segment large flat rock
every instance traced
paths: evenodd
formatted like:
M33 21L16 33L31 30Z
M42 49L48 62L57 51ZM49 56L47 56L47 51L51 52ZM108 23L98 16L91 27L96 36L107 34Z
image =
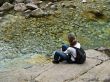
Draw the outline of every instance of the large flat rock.
M85 74L81 76L77 79L70 82L110 82L110 60L108 61L107 61L100 65L95 67L89 71Z
M109 59L109 57L103 53L100 52L92 49L88 49L90 50L86 50L87 58L90 58L102 60L104 61Z
M4 71L0 71L0 82L71 82L71 81L75 82L79 81L77 82L91 82L88 80L94 80L95 77L95 81L92 82L96 82L97 78L101 78L97 80L105 80L105 78L107 78L106 80L109 80L110 73L109 71L110 61L108 59L110 58L104 54L101 53L94 50L88 50L86 51L87 55L87 61L83 64L69 64L62 62L64 63L56 64L51 63L41 64L42 63L32 65L32 66L24 68L20 68L16 69L14 68L10 70ZM82 79L86 79L87 80L82 80ZM106 77L104 77L105 75ZM105 63L102 63L103 62Z
M34 82L34 78L38 76L40 75L38 74L41 74L47 70L48 69L52 67L54 65L47 64L43 65L45 64L37 64L32 67L24 69L19 69L21 68L17 69L14 69L6 71L0 72L0 82Z
M92 59L87 59L86 63L81 65L73 64L62 64L54 65L53 68L49 69L43 73L41 74L37 77L36 76L36 80L35 78L36 82L63 82L67 80L77 78L75 77L79 76L92 68L101 62L100 60Z

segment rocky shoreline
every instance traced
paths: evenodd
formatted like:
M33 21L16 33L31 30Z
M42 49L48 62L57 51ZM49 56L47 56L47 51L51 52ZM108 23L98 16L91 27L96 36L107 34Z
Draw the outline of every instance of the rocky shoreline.
M45 63L40 64L36 63L35 65L25 68L13 69L15 68L5 71L1 71L0 74L0 82L13 82L11 81L16 82L109 82L110 80L110 72L109 68L110 62L110 58L106 55L97 51L90 49L92 50L86 50L87 56L87 60L84 64L80 65L74 64L66 64L65 62L55 65L57 64L52 64L51 62L46 64L47 63L43 64Z

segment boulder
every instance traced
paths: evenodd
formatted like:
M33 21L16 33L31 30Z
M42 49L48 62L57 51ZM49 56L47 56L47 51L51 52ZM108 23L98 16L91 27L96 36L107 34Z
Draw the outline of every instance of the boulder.
M39 8L35 10L34 9L31 13L31 16L36 17L41 17L45 16L46 13L41 9Z
M32 3L28 3L27 5L26 3L26 7L29 9L33 10L38 8L38 6Z
M0 12L0 16L3 16L4 14L4 12Z
M73 8L73 9L77 7L71 2L72 3L67 4L69 3L61 3L61 7L64 8Z
M52 5L54 4L51 2L50 2L46 4L45 8L47 8L51 6Z
M0 0L0 7L3 3L7 2L12 3L15 1L13 0Z
M83 4L84 3L88 2L86 0L82 0Z
M26 10L24 13L24 15L26 18L30 16L31 12L31 10Z
M25 11L27 9L25 4L23 3L17 3L19 4L15 4L14 9L16 11Z
M102 52L108 55L109 57L110 55L110 48L102 47L94 49L101 52Z
M15 0L16 3L24 3L26 1L24 0Z
M58 10L57 5L53 4L55 5L52 5L49 7L53 10Z
M36 0L26 0L26 3L32 3L38 5L36 4L40 4L44 1Z
M2 17L0 17L0 22L2 19Z
M110 82L110 69L109 68L110 64L110 60L108 61L107 61L98 66L97 66L90 70L85 74L81 76L75 80L69 82Z
M6 11L12 9L14 6L11 4L7 2L6 2L0 7L0 11Z

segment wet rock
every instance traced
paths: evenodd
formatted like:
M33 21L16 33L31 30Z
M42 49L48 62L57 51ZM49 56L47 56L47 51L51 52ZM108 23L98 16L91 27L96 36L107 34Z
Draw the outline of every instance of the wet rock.
M2 4L6 2L13 3L15 1L13 0L0 0L0 6L2 6Z
M3 16L4 14L4 12L0 12L0 16Z
M35 3L40 9L41 7L41 6L43 2L44 1L38 1ZM44 6L44 5L43 4L43 6Z
M86 73L75 80L69 82L109 82L110 80L110 72L109 68L110 64L110 60L108 61L107 61L103 63L102 64L97 66L90 70Z
M82 0L83 4L84 3L88 2L86 0Z
M33 10L38 8L38 6L32 3L28 3L27 5L26 3L26 7L29 9Z
M2 17L0 17L0 22L2 19Z
M24 3L26 1L24 0L15 0L16 3Z
M26 0L26 3L32 3L36 5L40 4L44 1L36 0Z
M24 13L24 16L27 17L25 18L30 17L31 11L32 10L26 10Z
M7 2L6 2L0 7L0 11L6 11L12 9L14 6L11 4Z
M83 16L87 18L88 19L93 20L102 19L106 19L106 16L102 13L104 12L92 10L90 11L85 11L83 12Z
M58 10L57 5L53 4L55 5L51 5L50 8L50 9L54 10Z
M55 5L51 2L50 2L46 4L45 8L49 8L51 5Z
M23 3L19 3L14 5L14 10L17 11L25 11L27 9L25 4Z
M35 10L34 9L31 13L31 16L36 17L41 17L45 16L46 13L41 9L39 8Z
M72 2L68 4L64 3L61 3L61 7L64 8L76 8L76 7Z

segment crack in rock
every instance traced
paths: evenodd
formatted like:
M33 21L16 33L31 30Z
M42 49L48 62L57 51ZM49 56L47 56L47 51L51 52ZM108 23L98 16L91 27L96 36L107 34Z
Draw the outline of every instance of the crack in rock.
M82 73L74 78L67 79L62 82L69 82L74 80L80 77L81 76L82 76L88 72L92 69L96 67L97 66L101 65L101 64L105 62L102 60L99 61L101 62L97 64L86 71Z
M40 76L40 75L47 71L53 67L55 66L52 66L44 70L39 74L36 76L30 78L32 78L30 82L39 82L34 79Z

